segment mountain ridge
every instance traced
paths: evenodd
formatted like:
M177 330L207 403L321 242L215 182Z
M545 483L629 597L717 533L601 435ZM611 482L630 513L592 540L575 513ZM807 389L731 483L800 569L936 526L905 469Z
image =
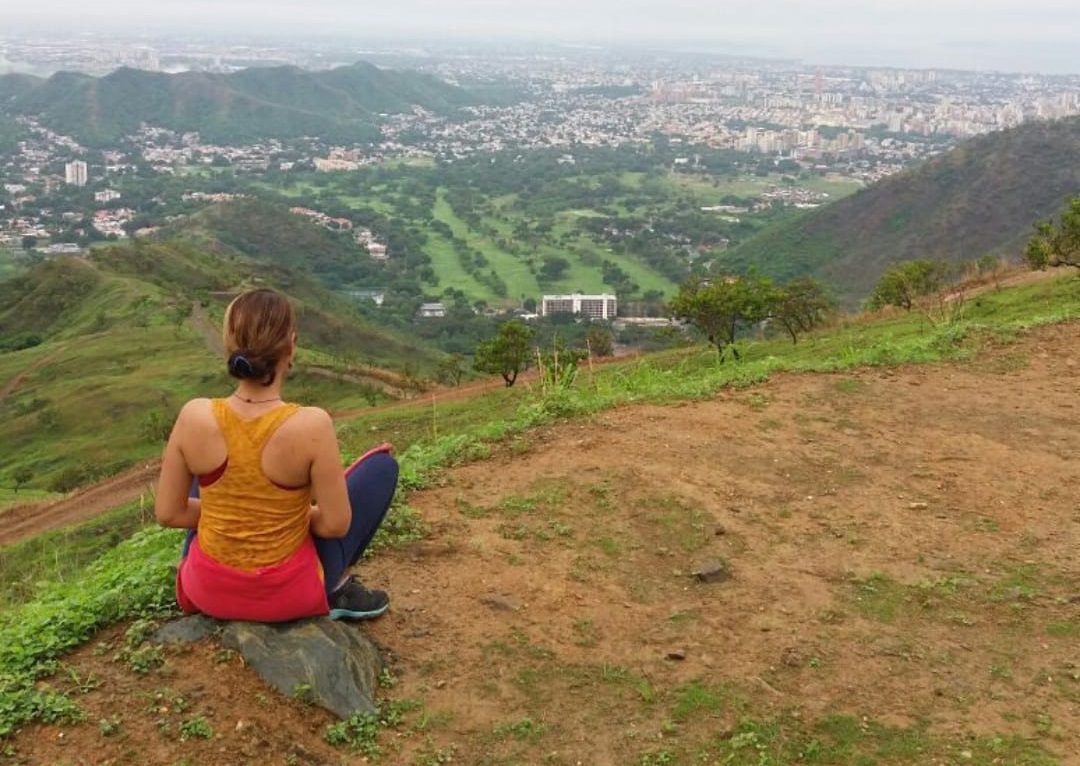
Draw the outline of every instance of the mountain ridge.
M198 131L206 141L225 143L316 136L328 140L370 141L377 137L379 114L406 112L417 106L442 115L479 102L470 92L425 73L381 69L372 64L362 61L328 70L310 71L294 66L254 67L227 74L192 72L169 74L122 67L101 77L62 71L45 78L19 74L0 75L0 101L10 113L37 117L43 125L91 146L114 142L147 124L183 132Z
M946 153L758 235L734 248L721 259L722 267L736 271L754 270L782 280L809 274L833 285L844 301L850 304L869 295L881 274L893 263L919 258L941 259L958 264L985 257L1018 259L1036 221L1056 216L1069 196L1080 193L1080 116L1051 121L1034 122L965 142Z

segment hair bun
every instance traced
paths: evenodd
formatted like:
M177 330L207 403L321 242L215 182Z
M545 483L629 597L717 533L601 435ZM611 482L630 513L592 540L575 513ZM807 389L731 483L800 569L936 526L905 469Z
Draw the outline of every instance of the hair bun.
M231 376L243 379L256 377L260 374L255 365L254 366L243 353L238 351L233 353L228 360L228 370Z

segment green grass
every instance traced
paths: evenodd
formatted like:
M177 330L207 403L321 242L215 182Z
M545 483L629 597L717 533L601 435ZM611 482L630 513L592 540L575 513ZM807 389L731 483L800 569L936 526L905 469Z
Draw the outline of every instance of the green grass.
M138 534L107 552L79 572L77 589L64 579L45 583L36 591L34 599L18 607L7 609L0 618L0 737L7 736L27 721L38 720L49 722L79 720L81 712L73 701L58 692L37 688L34 679L54 674L58 657L90 638L101 627L127 619L175 612L173 581L181 535L177 531L152 528Z
M446 223L458 238L467 242L470 248L479 252L487 259L488 263L482 271L494 270L506 283L508 296L515 300L520 296L538 296L540 289L524 261L503 250L485 236L475 232L454 213L446 198L446 189L440 189L433 212L434 217ZM436 261L434 264L438 273L442 262ZM497 296L492 295L492 300L497 300Z
M432 260L432 266L435 270L442 290L450 288L460 290L471 296L490 302L499 300L492 288L478 280L467 272L461 262L450 241L435 232L430 232L424 248Z
M132 503L80 524L47 532L19 542L0 547L0 613L33 599L44 582L78 584L79 576L86 567L139 530L154 523L152 508L148 501Z
M17 491L12 488L0 487L0 515L5 509L25 503L36 503L60 498L62 496L58 493L37 489L29 489L23 488Z

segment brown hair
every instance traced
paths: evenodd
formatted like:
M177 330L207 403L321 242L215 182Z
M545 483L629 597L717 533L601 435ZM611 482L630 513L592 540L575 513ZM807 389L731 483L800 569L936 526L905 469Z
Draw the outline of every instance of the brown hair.
M261 384L267 386L274 382L277 363L289 352L295 325L295 315L291 303L284 295L273 290L264 288L243 293L234 299L227 308L223 325L223 340L228 359L228 371L231 376L242 379L260 379Z

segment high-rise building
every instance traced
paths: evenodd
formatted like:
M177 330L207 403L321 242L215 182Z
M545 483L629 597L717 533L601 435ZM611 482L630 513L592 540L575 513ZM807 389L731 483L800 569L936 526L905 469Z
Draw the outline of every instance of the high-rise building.
M86 162L80 160L76 160L65 164L65 182L70 185L85 186L88 181L88 167Z

